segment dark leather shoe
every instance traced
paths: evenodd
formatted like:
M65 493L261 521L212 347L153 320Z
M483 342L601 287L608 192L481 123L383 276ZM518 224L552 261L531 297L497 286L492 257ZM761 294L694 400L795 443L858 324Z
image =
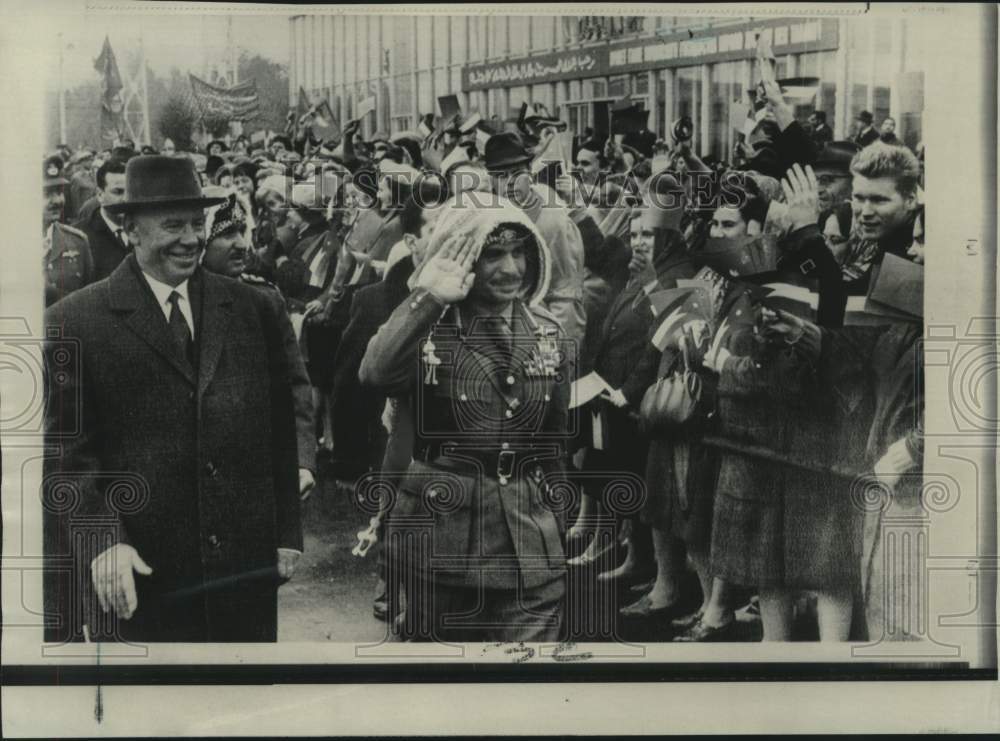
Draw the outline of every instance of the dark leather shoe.
M722 626L709 626L700 618L695 624L685 631L677 635L673 639L674 642L721 642L730 640L734 634L735 620L731 619L729 622Z
M659 607L653 607L650 599L648 595L644 595L639 600L632 604L622 608L619 612L622 617L636 619L666 619L676 614L680 604L679 600L671 604Z
M375 600L373 603L373 616L377 619L384 622L389 622L390 620L388 605L387 601L383 600Z

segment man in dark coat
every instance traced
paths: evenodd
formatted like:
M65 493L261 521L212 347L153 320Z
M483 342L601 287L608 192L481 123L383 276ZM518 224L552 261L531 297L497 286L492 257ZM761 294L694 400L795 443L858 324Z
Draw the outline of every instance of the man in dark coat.
M97 281L109 276L130 250L124 231L121 215L113 215L106 209L124 198L125 178L125 162L114 158L101 165L96 174L98 208L80 214L80 220L74 225L87 235L94 261L94 269L91 281Z
M199 268L204 243L204 209L220 200L203 198L194 166L188 159L142 155L127 164L125 200L111 208L125 213L125 227L134 250L107 279L87 286L49 309L47 361L49 384L46 426L49 443L59 445L58 454L46 459L45 498L46 608L63 618L46 637L55 640L91 638L145 642L275 641L277 633L277 588L281 578L290 578L302 549L297 472L295 422L287 359L281 339L289 320L258 290Z
M827 145L833 141L833 132L827 123L826 114L824 111L816 110L809 117L809 123L811 127L810 137L817 152L821 151Z
M351 298L349 320L340 342L335 363L332 408L335 459L334 472L341 479L352 480L367 470L369 464L378 465L382 458L378 445L372 445L372 435L364 430L381 429L381 395L360 386L357 374L369 340L410 292L408 282L433 227L436 209L443 201L445 194L433 178L421 179L412 189L409 185L399 184L399 195L403 200L400 209L393 210L412 258L400 260L388 268L383 280L360 288Z
M861 149L879 140L879 133L873 126L873 115L868 111L861 111L858 115L856 119L859 125L859 129L857 134L854 139L855 142Z

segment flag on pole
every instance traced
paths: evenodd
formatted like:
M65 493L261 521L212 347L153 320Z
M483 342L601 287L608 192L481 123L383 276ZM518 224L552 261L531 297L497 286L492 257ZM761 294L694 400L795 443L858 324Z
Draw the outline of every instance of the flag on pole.
M101 122L101 137L103 142L110 146L120 137L124 129L124 106L121 96L121 91L124 87L120 74L115 56L107 36L106 35L100 55L95 61L94 68L102 77Z
M259 115L259 98L254 80L249 80L228 88L215 87L191 74L189 76L194 96L203 115L224 117L231 121L246 121L254 119Z
M373 96L369 96L359 101L356 113L355 118L360 119L364 119L365 116L376 110L376 98Z
M820 88L820 81L818 77L797 77L795 78L788 78L777 81L782 93L786 100L793 104L806 104L814 100Z
M537 153L531 165L531 172L536 175L552 163L558 163L562 174L568 173L573 161L572 153L573 143L573 133L569 131L553 133L542 147L541 151Z
M299 121L306 115L311 107L311 104L308 95L304 89L305 88L300 87L298 93L298 97L296 109L296 120Z
M325 98L312 108L312 112L314 116L313 125L314 134L325 141L335 140L340 138L341 134L338 118L332 109L328 101Z

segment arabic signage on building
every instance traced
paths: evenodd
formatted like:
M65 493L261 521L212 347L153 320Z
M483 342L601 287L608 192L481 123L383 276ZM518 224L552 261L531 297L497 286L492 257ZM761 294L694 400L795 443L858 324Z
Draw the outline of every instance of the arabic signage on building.
M613 45L609 50L609 72L613 74L649 69L707 64L751 58L755 56L758 36L769 42L775 56L837 49L839 41L837 19L782 19L743 24L704 31L687 32L649 39L634 40Z
M605 75L608 68L608 47L602 46L590 49L574 50L524 57L502 61L468 65L463 70L463 90L476 90L532 84L567 79L574 79Z
M655 69L749 59L755 56L758 35L769 41L775 55L835 50L839 45L838 23L837 19L806 19L784 18L643 38L617 41L592 47L468 65L463 70L462 87L467 91L593 77Z

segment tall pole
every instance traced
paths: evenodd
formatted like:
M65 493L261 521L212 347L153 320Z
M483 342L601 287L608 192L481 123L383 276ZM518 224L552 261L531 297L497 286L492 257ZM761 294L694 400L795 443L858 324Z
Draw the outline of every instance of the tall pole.
M139 52L140 76L142 89L141 101L143 120L143 128L142 135L144 144L151 145L148 94L146 65L144 53L144 47L142 34L140 30L139 43Z
M227 49L229 53L229 61L231 86L235 86L238 82L238 78L237 57L234 42L233 44L232 18L230 15L227 19Z
M58 98L60 129L60 144L67 144L65 97L65 93L63 77L63 45L62 32L57 35L59 47L58 70Z

